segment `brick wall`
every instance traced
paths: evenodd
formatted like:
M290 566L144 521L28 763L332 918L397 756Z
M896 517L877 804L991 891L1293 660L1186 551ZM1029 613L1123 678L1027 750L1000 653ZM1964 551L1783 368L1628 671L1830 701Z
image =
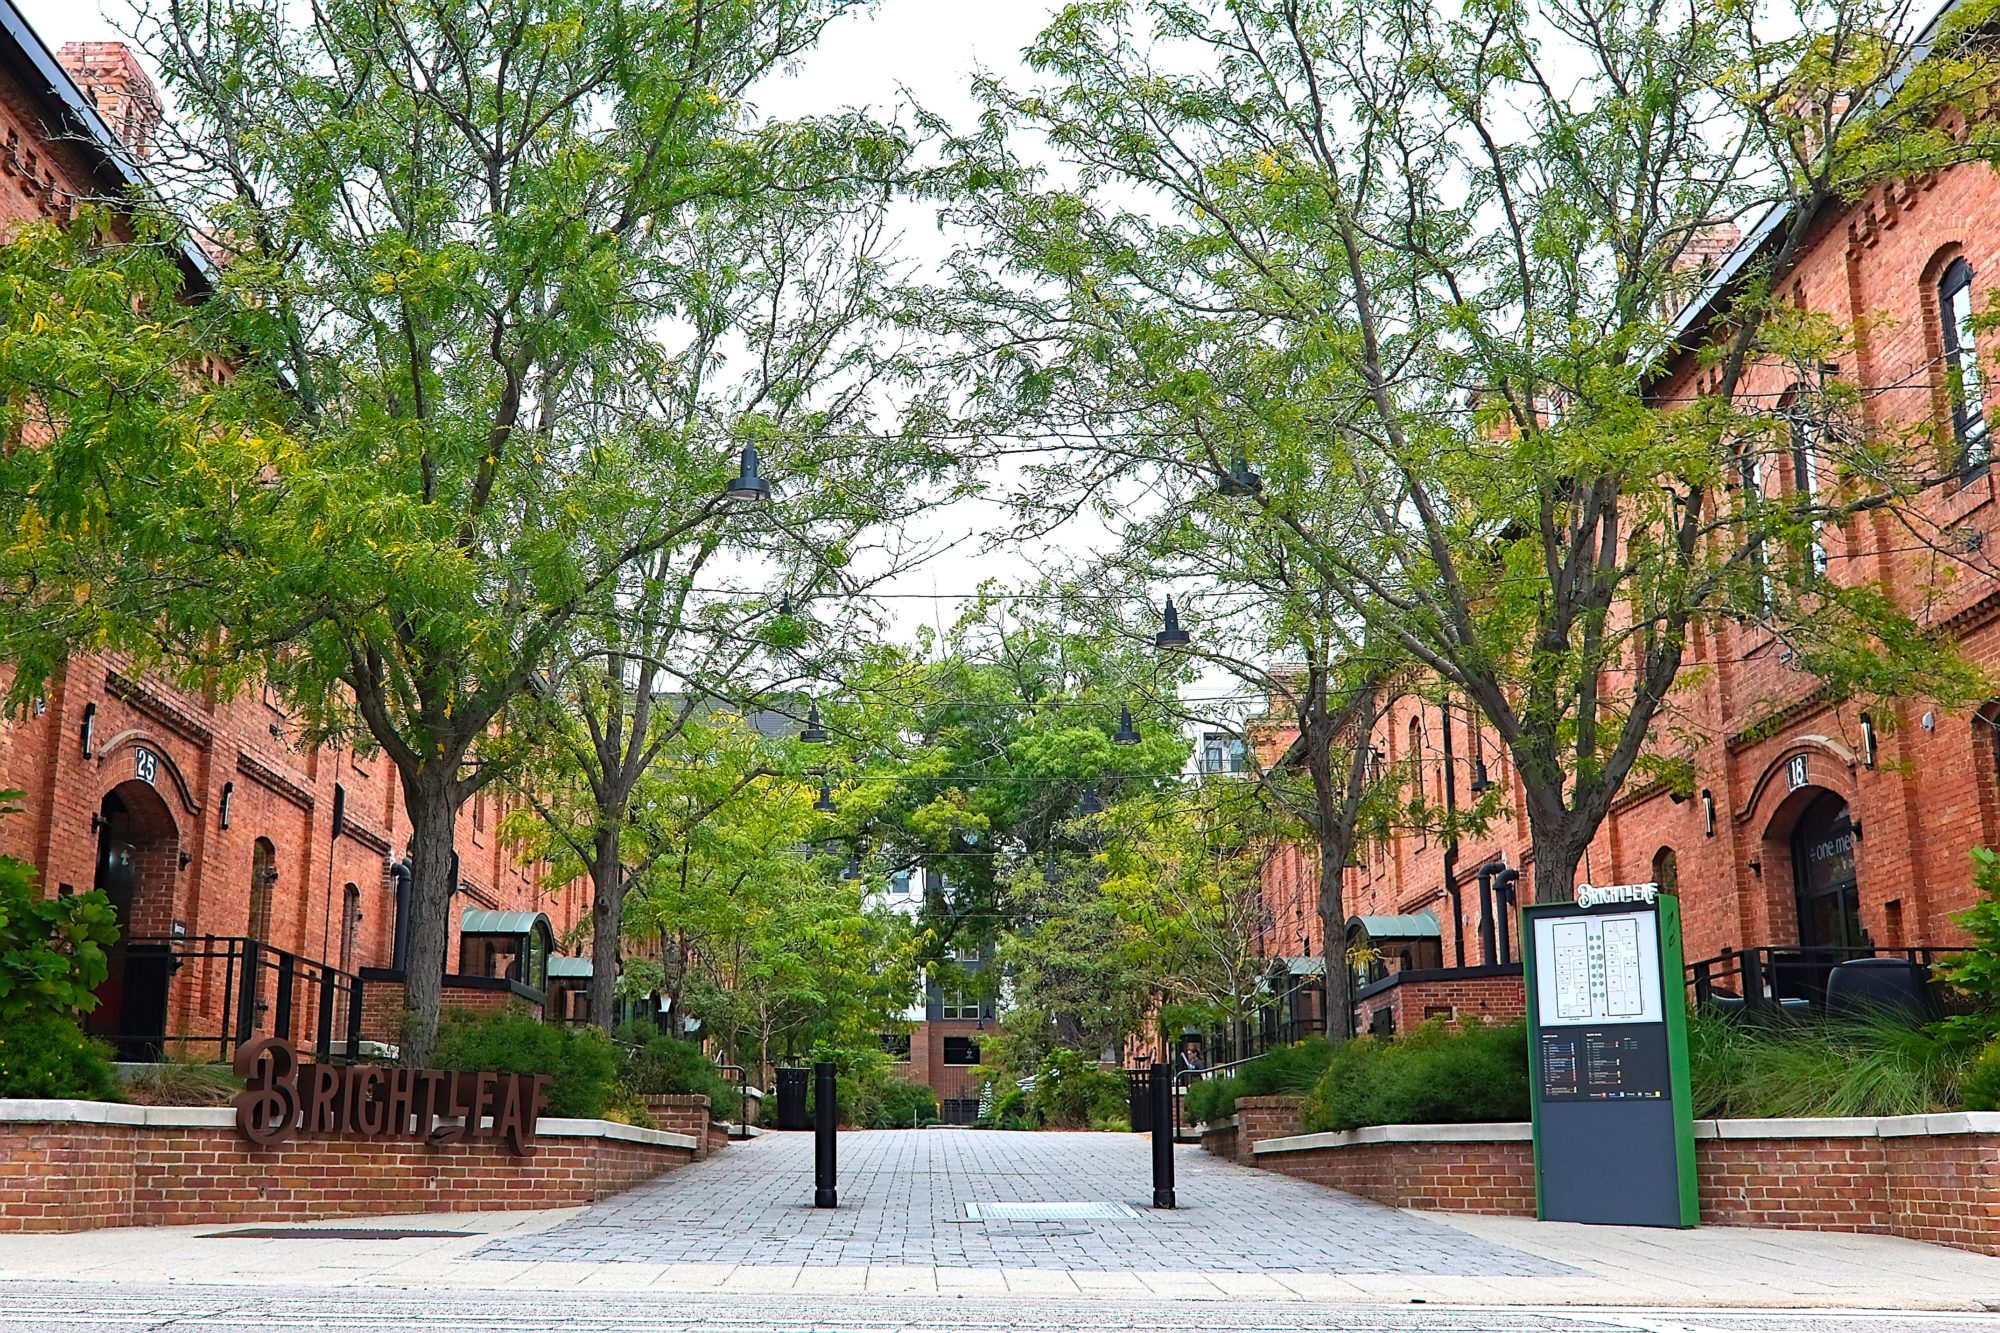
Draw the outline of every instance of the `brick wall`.
M380 969L369 969L361 978L362 1039L392 1045L400 1044L404 1009L404 985L401 973ZM543 1012L533 990L495 984L491 979L447 975L443 980L443 1011L482 1014L502 1012L518 1004L539 1018Z
M1304 1098L1294 1095L1238 1097L1232 1116L1202 1126L1201 1145L1204 1150L1244 1165L1254 1165L1253 1150L1257 1142L1296 1134L1298 1130L1298 1110Z
M1950 1115L1869 1120L1697 1122L1696 1159L1702 1221L1707 1224L1888 1234L2000 1256L2000 1116ZM1251 1163L1398 1207L1533 1216L1535 1204L1532 1148L1525 1125L1389 1127L1265 1142Z
M647 1094L642 1099L657 1128L669 1132L688 1135L696 1140L695 1158L702 1161L714 1151L727 1144L727 1133L713 1122L710 1099L704 1094Z
M1498 968L1425 969L1391 975L1378 991L1357 1000L1358 1023L1361 1031L1376 1031L1378 1018L1386 1012L1395 1033L1406 1033L1429 1018L1440 1018L1455 1026L1466 1022L1499 1023L1521 1017L1525 1011L1525 992L1518 964L1509 973L1494 975Z
M587 1121L546 1121L535 1157L517 1158L499 1141L479 1140L436 1146L416 1142L332 1140L293 1141L273 1149L255 1149L238 1135L227 1111L119 1107L112 1110L185 1124L125 1124L0 1120L0 1231L56 1232L120 1226L269 1222L440 1211L539 1209L579 1205L613 1194L696 1158L693 1149L646 1140L644 1132Z

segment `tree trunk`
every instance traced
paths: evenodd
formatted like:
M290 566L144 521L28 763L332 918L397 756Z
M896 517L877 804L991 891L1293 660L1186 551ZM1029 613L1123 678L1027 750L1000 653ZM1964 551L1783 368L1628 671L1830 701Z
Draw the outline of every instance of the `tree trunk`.
M609 1034L615 1024L615 992L623 915L624 881L621 860L621 817L606 820L596 837L592 870L593 906L592 974L588 991L591 1021Z
M1353 1035L1351 972L1345 955L1346 917L1344 903L1344 869L1348 857L1346 843L1340 839L1323 837L1319 841L1318 913L1322 929L1325 968L1323 982L1324 1028L1329 1040L1339 1042Z
M1570 901L1573 897L1577 873L1586 845L1570 838L1561 827L1551 828L1531 819L1531 844L1534 858L1533 875L1533 901L1541 903Z
M454 782L432 770L403 778L404 795L412 826L410 912L404 986L404 1012L399 1054L404 1065L421 1066L428 1061L437 1033L441 1012L443 979L451 925L455 808Z

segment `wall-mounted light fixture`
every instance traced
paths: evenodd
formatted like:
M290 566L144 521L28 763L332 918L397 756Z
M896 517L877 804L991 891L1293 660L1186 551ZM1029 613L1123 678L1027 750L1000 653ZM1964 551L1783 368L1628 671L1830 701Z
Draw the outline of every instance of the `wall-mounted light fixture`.
M1865 768L1872 770L1877 767L1877 735L1875 727L1869 715L1864 713L1860 716L1861 734L1861 760Z
M218 822L220 828L226 830L230 827L233 790L233 781L224 784L221 790L218 805Z
M1761 879L1762 873L1762 865L1761 860L1753 859L1748 863L1754 877Z
M178 868L183 871L187 869L191 862L192 858L191 854L185 850L181 850L178 854Z
M1716 830L1716 809L1714 799L1709 789L1703 789L1700 794L1705 836L1714 837Z
M80 729L81 753L84 759L94 758L94 725L97 708L95 702L86 704Z

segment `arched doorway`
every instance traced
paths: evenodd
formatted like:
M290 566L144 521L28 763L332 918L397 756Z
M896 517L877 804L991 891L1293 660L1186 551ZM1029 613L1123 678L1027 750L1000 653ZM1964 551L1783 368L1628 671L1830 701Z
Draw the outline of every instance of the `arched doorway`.
M1818 796L1801 814L1791 834L1790 847L1797 906L1799 943L1805 947L1866 948L1872 944L1862 926L1852 828L1847 803L1837 794L1829 792Z
M109 951L107 978L97 992L98 1004L88 1017L87 1030L112 1041L122 1060L156 1060L164 1042L168 1013L168 985L173 965L169 942L179 843L177 827L164 800L151 785L134 779L104 795L96 822L98 845L93 888L107 896L116 916L119 938Z

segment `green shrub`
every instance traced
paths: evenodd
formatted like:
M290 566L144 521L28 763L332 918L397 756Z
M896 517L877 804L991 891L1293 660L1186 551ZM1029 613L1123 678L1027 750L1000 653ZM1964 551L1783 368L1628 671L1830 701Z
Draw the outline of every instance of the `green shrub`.
M600 1029L541 1023L524 1009L516 1005L504 1012L473 1015L460 1010L447 1013L441 1026L431 1062L440 1069L549 1075L547 1114L557 1117L598 1118L630 1098L619 1086L619 1061L612 1045Z
M117 938L115 911L101 891L50 897L43 896L31 865L0 855L0 1029L43 1012L71 1015L96 1008L95 991L108 974L108 948ZM0 791L0 813L10 808L14 791Z
M1309 1092L1327 1068L1333 1056L1333 1046L1323 1037L1313 1037L1290 1045L1275 1047L1240 1067L1235 1074L1242 1084L1240 1096L1300 1095Z
M889 1076L874 1092L861 1123L871 1129L911 1128L936 1123L938 1115L938 1105L933 1089Z
M638 1095L701 1094L709 1097L712 1120L731 1120L737 1115L738 1086L720 1072L714 1061L696 1045L636 1024L620 1030L620 1039L631 1044L623 1060L622 1081Z
M1512 1121L1528 1119L1527 1039L1523 1021L1494 1026L1472 1025L1456 1031L1433 1020L1396 1039L1359 1038L1331 1047L1329 1064L1301 1106L1301 1121L1307 1130L1346 1130L1374 1124Z
M1102 1069L1093 1056L1059 1047L1046 1055L1029 1101L1041 1125L1052 1128L1117 1130L1129 1127L1129 1081L1123 1069Z
M1970 940L1969 948L1939 961L1935 971L1940 980L1975 1002L1980 1012L1975 1018L1958 1020L1953 1026L1976 1026L1990 1032L2000 1014L2000 853L1983 847L1970 850L1976 896L1974 905L1951 919L1965 931Z
M111 1048L86 1036L76 1019L67 1013L41 1009L0 1025L0 1098L122 1100L122 1090L111 1063Z
M1198 1080L1188 1086L1183 1111L1184 1119L1191 1124L1201 1124L1223 1119L1233 1114L1236 1097L1245 1095L1242 1078L1224 1075Z
M1961 1100L1966 1110L1987 1111L2000 1110L2000 1039L1996 1039L1982 1048L1978 1055L1964 1070L1960 1084Z
M1002 1091L996 1091L988 1114L978 1122L979 1126L1007 1130L1033 1130L1041 1127L1039 1118L1031 1104L1027 1092L1017 1086L1009 1085Z
M1690 1072L1695 1116L1753 1118L1922 1114L1953 1109L1960 1104L1961 1076L1978 1051L1979 1033L1963 1027L1939 1024L1917 1029L1887 1014L1753 1023L1697 1010L1689 1019Z

